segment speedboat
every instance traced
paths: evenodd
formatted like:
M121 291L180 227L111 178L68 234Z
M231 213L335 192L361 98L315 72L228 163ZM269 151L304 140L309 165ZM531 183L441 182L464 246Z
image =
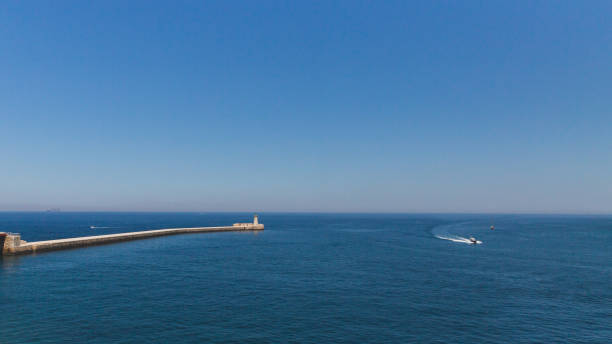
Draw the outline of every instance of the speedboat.
M470 237L469 240L471 244L476 244L480 243L473 237Z

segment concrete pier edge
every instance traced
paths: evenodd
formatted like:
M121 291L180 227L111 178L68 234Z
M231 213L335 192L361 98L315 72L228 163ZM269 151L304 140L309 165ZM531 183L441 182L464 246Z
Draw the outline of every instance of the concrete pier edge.
M20 234L0 232L0 242L2 249L2 255L17 255L34 253L42 251L49 251L106 244L171 235L191 233L242 231L259 231L264 229L264 225L258 222L258 216L255 215L253 223L236 223L231 226L205 227L181 228L162 229L92 236L60 239L32 242L28 242L21 240Z

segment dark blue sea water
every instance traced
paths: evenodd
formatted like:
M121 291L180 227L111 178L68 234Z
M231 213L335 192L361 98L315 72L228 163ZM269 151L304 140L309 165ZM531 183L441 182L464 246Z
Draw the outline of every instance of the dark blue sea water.
M2 259L0 273L0 343L329 343L612 343L612 216L422 215L259 214L267 229L260 233L189 234ZM0 230L19 232L29 241L159 228L223 225L251 220L248 214L49 213L0 213ZM484 243L470 246L462 240L472 235Z

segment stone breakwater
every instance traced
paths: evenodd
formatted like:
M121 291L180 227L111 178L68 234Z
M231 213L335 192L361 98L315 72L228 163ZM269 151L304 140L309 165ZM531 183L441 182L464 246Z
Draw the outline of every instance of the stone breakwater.
M153 230L112 234L61 239L32 242L28 242L21 240L20 234L10 233L0 233L0 242L2 245L2 255L14 255L36 253L35 252L56 250L98 245L155 237L188 233L216 232L235 231L258 231L264 229L264 225L254 221L254 223L238 223L231 226L209 227L179 228Z

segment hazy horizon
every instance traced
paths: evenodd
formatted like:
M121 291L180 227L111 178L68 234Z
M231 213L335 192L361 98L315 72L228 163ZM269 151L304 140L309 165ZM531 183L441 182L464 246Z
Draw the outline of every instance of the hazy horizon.
M47 209L16 209L0 210L0 213L78 213L149 213L153 214L157 213L161 214L165 213L172 214L187 213L192 214L196 213L203 214L297 214L321 214L340 215L344 214L349 215L449 215L498 216L504 216L539 215L546 216L550 215L571 216L612 216L612 213L585 212L581 213L575 212L467 212L427 212L407 211L403 212L393 211L310 211L306 210L296 211L254 210L206 210L202 211L194 210L177 210L173 211L163 210L107 210L85 209L78 210L72 209L49 208Z
M0 211L42 211L51 208L73 211L305 212L396 213L612 214L612 25L607 18L612 9L612 2L517 2L453 3L388 1L382 2L179 2L8 2L0 5L2 51L0 63Z

